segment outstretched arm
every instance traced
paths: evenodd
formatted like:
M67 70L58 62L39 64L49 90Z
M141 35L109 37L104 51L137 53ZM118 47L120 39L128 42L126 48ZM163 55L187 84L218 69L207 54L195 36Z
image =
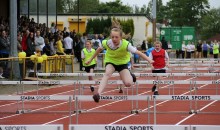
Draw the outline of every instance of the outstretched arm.
M143 53L137 50L135 53L136 54L137 54L141 57L147 61L151 64L155 62L152 60L147 56Z
M84 63L86 64L90 64L91 61L96 57L97 57L97 56L103 49L100 47L98 47L95 53L89 60Z

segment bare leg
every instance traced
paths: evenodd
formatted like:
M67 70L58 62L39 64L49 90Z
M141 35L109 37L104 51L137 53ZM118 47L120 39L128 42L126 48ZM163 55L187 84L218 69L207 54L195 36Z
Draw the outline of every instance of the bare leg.
M94 92L94 85L93 87L91 83L90 86L91 93L92 92ZM90 80L93 80L93 77L92 76L88 76L89 81ZM89 73L93 73L94 71L95 70L91 68Z
M105 69L105 73L100 83L98 91L98 94L101 94L106 86L109 79L112 75L114 73L115 69L113 66L114 65L108 64Z
M129 70L127 69L122 69L124 70L120 71L120 73L119 73L121 78L123 82L126 87L131 87L132 83L133 85L133 80Z

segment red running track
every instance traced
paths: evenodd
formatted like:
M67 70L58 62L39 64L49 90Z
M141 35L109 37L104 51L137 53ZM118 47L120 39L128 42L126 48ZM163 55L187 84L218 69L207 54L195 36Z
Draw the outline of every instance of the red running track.
M72 101L70 109L70 104L66 101L25 101L24 105L26 110L31 110L31 113L19 114L15 114L16 110L21 108L22 104L20 101L19 103L11 101L9 102L4 101L0 101L0 124L4 125L11 124L63 124L65 130L68 130L68 126L70 123L75 124L76 122L76 117L73 112L71 118L69 118L69 110L74 110L74 101ZM132 109L131 105L131 101L102 101L99 103L97 103L86 101L82 103L82 109L87 109L87 112L79 114L78 121L79 124L155 124L154 119L153 110L154 108L152 100L149 105L150 107L149 109L150 115L147 114L148 110L148 103L145 101L139 101L138 104L139 104L138 108L142 110L142 112L138 114L132 114L130 113ZM167 100L163 101L156 101L156 108L158 113L156 115L156 124L185 125L220 125L219 119L220 119L220 101L204 101L192 102L192 108L199 110L198 114L189 114L190 108L190 101L170 101ZM188 95L190 94L190 89L189 85L176 85L172 86L166 85L161 85L159 91L161 95L168 95L169 93L177 95L183 94ZM73 85L68 85L70 86L55 87L48 89L38 91L40 95L74 95ZM197 85L198 89L196 92L197 95L215 95L216 93L220 93L219 89L217 90L215 85ZM150 90L153 85L139 85L138 93L134 88L134 93L140 95L151 95L152 93ZM119 95L118 90L116 85L109 85L105 90L104 95ZM195 80L195 78L191 77L179 77L174 80ZM211 80L210 77L197 77L196 80ZM84 90L84 95L92 95L88 88ZM131 95L131 88L127 89L129 90L124 89L124 95L128 90L128 95ZM36 91L32 92L24 93L27 95L35 95ZM140 76L138 79L154 79L150 77L145 78ZM77 95L78 90L74 91ZM192 91L192 94L195 94L195 91Z

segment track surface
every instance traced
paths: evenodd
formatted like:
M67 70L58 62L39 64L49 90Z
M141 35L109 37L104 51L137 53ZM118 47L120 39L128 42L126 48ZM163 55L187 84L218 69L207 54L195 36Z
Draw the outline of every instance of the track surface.
M138 108L142 111L138 114L131 114L132 106L132 101L100 101L100 103L96 103L92 101L87 101L81 102L81 108L87 111L78 115L78 123L81 124L153 124L168 125L166 124L175 125L220 125L220 101L200 101L196 102L184 101L171 101L166 100L162 101L156 101L156 108L157 112L156 117L156 122L154 122L154 117L153 113L154 107L153 102L151 101L148 108L148 103L145 101L138 101ZM69 101L25 101L24 106L25 110L29 110L31 113L19 114L14 114L17 110L22 108L22 103L13 101L0 101L0 124L3 125L16 124L14 125L23 124L63 124L65 130L68 130L68 124L76 124L76 115L72 112L70 119L69 114L70 109L73 112L74 108L74 101L71 102L71 109ZM190 93L190 85L160 85L159 91L160 95L167 95L171 94L176 95L188 95L192 94L201 95L215 95L220 93L219 86L213 85L203 84L205 85L197 85L198 90L192 90ZM52 87L48 89L39 90L39 95L68 95L79 94L79 85L75 91L73 85L69 85L67 86L62 86ZM104 91L103 95L131 95L131 88L125 89L123 94L118 93L117 85L109 85ZM149 85L139 85L138 93L134 85L134 94L143 95L152 95L151 89L152 85L148 84ZM164 80L199 80L203 81L208 80L212 80L211 77L191 77L176 77L173 79L169 77L164 77ZM83 91L85 95L92 95L93 93L89 91L88 86ZM156 79L153 77L138 77L138 80L151 79ZM192 109L199 110L197 114L188 114ZM26 92L25 95L36 95L36 91L31 92ZM114 77L109 80L119 79L118 77ZM220 77L215 77L215 80L219 80ZM134 110L136 106L136 101L134 103ZM146 113L150 111L150 114Z

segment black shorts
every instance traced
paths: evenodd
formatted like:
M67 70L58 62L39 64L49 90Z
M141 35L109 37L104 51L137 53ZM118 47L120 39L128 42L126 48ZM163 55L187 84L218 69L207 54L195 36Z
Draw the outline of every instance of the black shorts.
M152 73L166 73L166 70L165 69L162 69L158 70L152 70Z
M94 69L96 65L95 63L94 65L88 66L84 66L86 72L89 73L90 73L90 69Z
M128 65L127 64L117 65L113 64L113 63L108 62L107 61L106 66L109 64L114 65L112 66L116 69L114 70L119 72L123 70L124 69L128 69Z

